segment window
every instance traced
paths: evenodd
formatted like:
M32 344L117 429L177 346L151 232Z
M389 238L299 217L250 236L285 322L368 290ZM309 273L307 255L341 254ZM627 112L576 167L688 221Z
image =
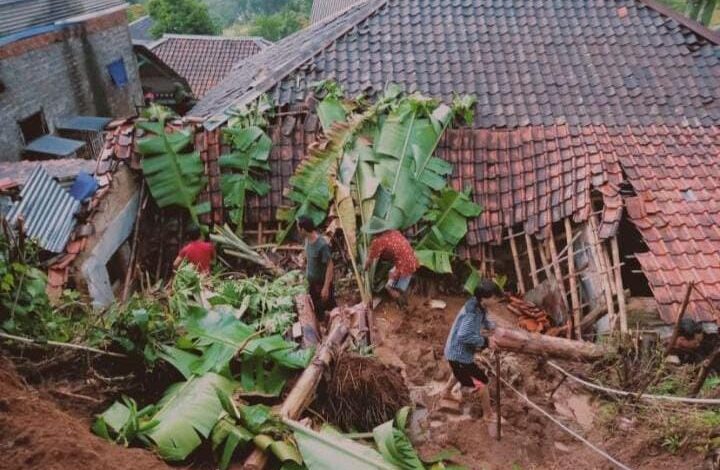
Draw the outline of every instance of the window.
M119 87L124 86L128 81L127 73L124 62L123 57L107 65L107 70L111 77L114 84Z
M24 141L27 144L44 135L48 134L48 128L42 109L38 112L33 114L26 118L19 121L18 122Z

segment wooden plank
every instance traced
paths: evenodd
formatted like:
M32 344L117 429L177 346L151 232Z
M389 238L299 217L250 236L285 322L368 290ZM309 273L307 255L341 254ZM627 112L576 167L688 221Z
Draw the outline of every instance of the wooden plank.
M620 260L619 248L617 236L614 236L611 240L611 245L615 276L617 291L618 306L620 319L620 330L622 334L626 334L628 330L627 319L627 309L623 283L621 268L622 264Z
M521 294L524 294L526 291L522 272L519 258L518 251L515 238L511 227L509 227L508 230L510 238L510 243L511 251L513 259L518 288Z
M580 302L577 283L574 253L574 241L571 224L569 218L564 219L565 232L567 244L569 279L570 291L573 314L573 320L576 338L578 339L582 339L580 323L581 321L581 313Z
M525 233L525 237L528 255L531 271L531 279L533 283L533 287L535 288L539 285L539 281L537 271L538 270L534 250L534 246L532 238L529 234Z
M612 290L611 291L610 281L611 277L609 272L609 268L605 263L605 257L604 257L601 243L597 233L598 225L597 216L592 216L589 220L591 228L589 232L592 239L592 244L595 261L601 273L603 272L606 274L600 274L600 278L605 298L611 325L615 325L617 316L616 316Z

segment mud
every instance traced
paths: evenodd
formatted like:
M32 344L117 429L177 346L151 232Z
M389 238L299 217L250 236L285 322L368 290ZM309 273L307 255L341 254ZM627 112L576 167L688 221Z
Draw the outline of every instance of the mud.
M381 333L381 345L375 350L380 358L399 367L407 380L416 410L410 429L411 437L423 457L430 457L444 449L454 447L462 453L455 461L471 469L485 470L530 469L611 469L612 465L549 421L504 387L501 396L501 413L505 421L502 428L502 438L498 441L490 434L487 424L466 406L462 415L452 414L439 409L439 395L450 373L443 356L444 343L455 316L464 303L465 298L440 296L447 305L444 310L430 309L430 299L411 298L409 307L403 309L384 301L376 311L377 326ZM565 382L552 397L549 396L561 378L539 358L502 353L502 376L536 403L596 444L634 469L685 468L704 468L700 454L674 456L647 447L647 441L639 429L613 436L596 424L597 399ZM500 326L514 326L515 317L499 304L491 307L491 316ZM495 381L491 378L490 387L494 395Z
M89 421L72 415L62 410L53 402L43 397L42 393L26 384L8 361L0 356L0 456L0 470L32 469L57 470L93 469L114 470L134 469L139 470L165 470L170 468L148 451L137 449L129 449L106 442L90 433Z

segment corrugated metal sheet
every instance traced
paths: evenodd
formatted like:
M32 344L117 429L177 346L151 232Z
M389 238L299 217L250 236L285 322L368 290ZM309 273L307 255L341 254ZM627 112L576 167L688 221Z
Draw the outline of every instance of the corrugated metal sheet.
M81 15L100 12L107 9L124 5L124 0L0 0L0 37L19 32L29 28L49 24Z
M63 251L76 224L75 215L80 207L80 202L71 197L68 192L57 183L42 166L38 166L33 172L20 194L21 199L13 206L8 215L7 219L11 226L15 226L20 215L24 219L24 230L27 236L36 240L43 249L53 252L58 253Z

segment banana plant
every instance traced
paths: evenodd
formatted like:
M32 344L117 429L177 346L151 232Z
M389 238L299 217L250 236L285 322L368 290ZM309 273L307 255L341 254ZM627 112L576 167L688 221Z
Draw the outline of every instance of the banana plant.
M479 216L482 211L481 207L470 199L469 191L460 192L450 188L445 188L433 199L433 205L424 218L429 225L424 228L425 233L415 247L415 253L421 265L437 273L452 273L452 262L457 246L467 233L468 227L468 219Z
M243 228L245 203L248 191L264 197L270 190L268 182L258 179L270 169L268 161L272 145L272 141L262 128L267 123L258 105L243 111L236 111L228 126L224 131L224 137L231 146L231 153L221 156L219 162L222 171L221 186L225 206L230 209L229 216L231 221L236 227L236 233L241 235Z
M197 151L188 151L192 142L191 131L184 129L169 133L166 128L166 122L173 114L166 109L158 105L152 105L144 115L150 120L137 122L136 127L150 133L150 136L138 140L138 152L143 155L142 170L151 193L159 207L178 206L186 209L196 226L200 226L198 215L209 211L210 203L196 204L197 197L205 186L207 181L204 175L204 166Z

